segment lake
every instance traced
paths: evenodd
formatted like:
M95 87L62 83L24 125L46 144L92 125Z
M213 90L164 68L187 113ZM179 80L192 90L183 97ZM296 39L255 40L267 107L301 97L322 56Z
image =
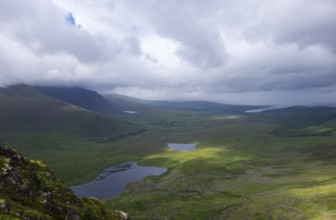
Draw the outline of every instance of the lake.
M71 187L71 189L77 196L82 197L94 197L99 199L110 198L118 195L125 190L127 184L135 182L142 179L147 176L158 176L166 172L167 170L166 168L154 167L149 167L139 166L134 162L126 162L115 166L111 167L104 170L97 177L94 181L80 185Z
M281 109L289 107L290 106L270 106L272 107L264 108L249 110L245 111L245 113L256 113L272 110Z
M167 143L167 146L172 149L176 150L185 151L190 151L195 150L196 146L196 144L188 144L172 143Z

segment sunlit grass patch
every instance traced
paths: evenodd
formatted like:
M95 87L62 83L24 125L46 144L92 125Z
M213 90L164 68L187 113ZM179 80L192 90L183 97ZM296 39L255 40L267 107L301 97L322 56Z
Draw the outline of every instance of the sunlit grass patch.
M287 191L280 190L276 191L270 191L250 198L237 213L236 220L243 216L253 216L257 213L265 218L276 219L317 219L315 220L324 219L335 219L336 215L336 183L323 186L314 186L307 188L294 188Z
M208 169L210 170L214 168L214 166L231 168L229 167L236 167L233 163L250 159L250 157L246 155L238 155L234 154L231 150L223 146L224 147L211 147L197 148L192 151L182 151L167 149L162 153L150 155L143 158L142 163L147 164L161 166L165 166L168 168L173 168L180 167L185 168L190 167L190 169L206 171L203 169Z
M232 120L239 119L243 116L239 115L214 115L216 116L211 116L210 119L213 120Z

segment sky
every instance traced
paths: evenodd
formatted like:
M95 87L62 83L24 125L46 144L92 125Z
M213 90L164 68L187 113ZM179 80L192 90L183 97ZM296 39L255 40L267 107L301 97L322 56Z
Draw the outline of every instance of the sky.
M64 86L79 86L89 88L102 93L118 93L145 99L204 100L235 104L311 105L324 104L336 104L336 1L332 0L169 0L28 0L0 0L0 86L22 83L33 85Z

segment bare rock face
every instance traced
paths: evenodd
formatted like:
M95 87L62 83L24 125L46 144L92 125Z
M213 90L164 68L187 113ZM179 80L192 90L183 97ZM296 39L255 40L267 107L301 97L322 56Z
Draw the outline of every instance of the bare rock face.
M128 215L124 212L118 211L113 212L109 210L99 201L93 198L85 198L81 199L75 196L73 192L60 181L45 164L40 161L27 160L20 154L6 146L0 144L0 219L24 219L31 220L40 219L46 220L51 219L70 220L93 219L101 220L120 219L128 219Z

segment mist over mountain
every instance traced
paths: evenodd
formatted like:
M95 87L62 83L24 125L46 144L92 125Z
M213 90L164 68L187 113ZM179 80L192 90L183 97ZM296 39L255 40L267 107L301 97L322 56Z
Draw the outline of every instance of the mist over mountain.
M56 87L36 86L38 87L34 87L39 91L44 94L61 100L68 103L84 108L89 110L96 111L111 110L112 108L108 101L95 91L94 91L79 87Z
M27 131L34 132L39 132L56 131L72 133L78 135L88 137L100 137L118 135L129 129L131 130L137 126L128 122L123 121L116 118L107 117L93 111L111 108L108 102L96 92L80 88L52 88L40 87L36 88L28 85L16 85L6 88L1 88L0 93L0 129L3 133L14 132L23 132ZM50 96L46 93L41 93L40 90L47 91L55 96Z
M179 0L160 1L156 0L106 0L102 1L86 0L0 0L0 219L53 220L102 220L114 218L109 210L124 210L136 219L256 219L336 219L336 0L209 0L205 1ZM76 197L62 182L73 189L79 189L89 196L114 195L101 201ZM168 170L154 176L146 170ZM123 212L112 212L122 218L127 219ZM117 192L113 192L115 184L121 187Z
M158 108L179 110L204 112L223 113L228 113L226 114L235 113L242 113L248 110L260 108L264 107L262 106L236 105L234 105L219 103L199 100L197 101L185 101L153 100L146 100L140 99L118 94L108 94L103 96L109 101L111 105L121 110L136 110L140 111L143 109L154 108Z
M95 2L85 1L80 2L60 0L47 1L35 0L23 3L18 0L0 2L0 67L2 71L0 75L0 86L22 83L34 85L69 87L74 86L88 88L104 93L116 93L144 99L167 100L183 98L185 100L203 100L235 104L264 105L315 105L335 102L336 88L336 44L334 39L336 22L336 3L329 0L301 0L297 1L285 0L274 2L266 0L252 1L242 0L232 1L228 0L192 1L184 1L172 0L163 4L158 1L147 0L136 3L132 0Z

